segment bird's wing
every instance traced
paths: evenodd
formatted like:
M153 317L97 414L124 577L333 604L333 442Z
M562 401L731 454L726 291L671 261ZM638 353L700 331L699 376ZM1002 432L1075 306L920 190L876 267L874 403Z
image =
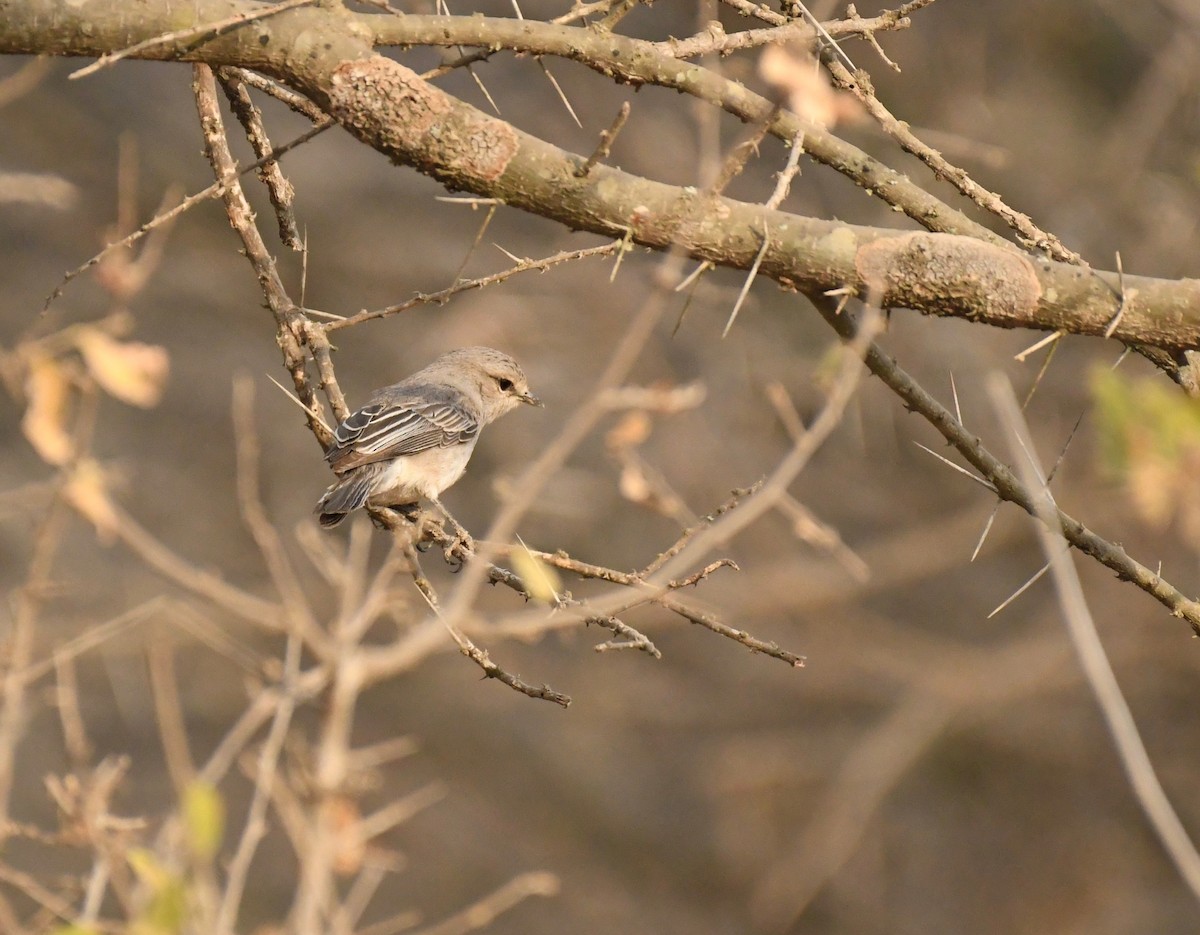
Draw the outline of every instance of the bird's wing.
M427 449L469 443L479 434L479 420L466 409L461 398L450 397L443 393L422 393L418 390L400 396L377 398L352 414L336 428L332 442L325 452L325 458L339 475L362 465L414 454Z

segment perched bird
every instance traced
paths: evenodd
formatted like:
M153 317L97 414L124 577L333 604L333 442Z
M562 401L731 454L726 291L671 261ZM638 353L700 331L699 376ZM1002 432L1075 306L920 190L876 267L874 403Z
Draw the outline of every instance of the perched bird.
M471 347L452 351L400 382L376 391L368 402L338 425L324 457L339 479L324 492L315 509L322 527L334 527L353 511L366 505L402 507L417 503L423 497L434 501L462 476L483 427L521 404L542 405L529 391L527 378L517 362L502 352L486 347Z

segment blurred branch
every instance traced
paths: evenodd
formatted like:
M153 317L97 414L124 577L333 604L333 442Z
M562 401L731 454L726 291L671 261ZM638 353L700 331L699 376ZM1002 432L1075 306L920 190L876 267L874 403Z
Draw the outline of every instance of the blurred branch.
M463 935L489 926L501 915L531 896L549 897L558 894L560 883L558 877L550 872L532 872L519 875L486 897L439 923L420 930L416 935ZM360 935L382 935L383 930L373 926L364 930Z
M0 687L0 770L0 843L8 836L10 799L13 788L18 751L26 723L26 691L31 682L30 667L33 659L34 641L38 616L70 514L60 486L56 492L48 510L34 533L32 555L24 582L15 595L12 627L4 648L5 671Z
M268 519L258 491L259 445L253 422L254 385L244 377L234 383L233 414L236 439L238 500L243 518L257 545L281 600L289 631L301 637L306 645L320 658L329 658L329 641L311 609L298 575L289 558L277 531Z
M282 608L273 602L265 600L226 582L217 574L189 563L156 538L130 515L114 504L117 520L115 530L118 539L147 565L188 591L206 599L226 611L269 631L283 629L279 619L282 615Z
M0 109L36 89L49 73L52 60L48 57L38 57L28 62L15 72L0 79Z
M1083 671L1096 698L1133 791L1145 815L1193 897L1200 901L1200 854L1163 789L1098 634L1081 583L1068 552L1062 546L1056 506L1026 424L1010 384L997 372L988 379L988 393L1010 437L1011 453L1023 483L1034 493L1031 514L1037 521L1036 532L1051 569L1063 615Z
M855 853L884 800L940 736L963 702L931 695L921 687L913 687L858 740L830 778L799 838L773 859L771 868L756 885L750 903L751 914L761 930L782 932L794 929L800 916Z
M280 758L297 702L294 687L300 670L301 642L295 635L290 635L286 645L279 697L268 735L259 752L254 775L254 792L236 849L229 863L226 882L214 928L215 935L225 935L234 931L251 864L260 842L268 830L266 817L272 785L275 781Z

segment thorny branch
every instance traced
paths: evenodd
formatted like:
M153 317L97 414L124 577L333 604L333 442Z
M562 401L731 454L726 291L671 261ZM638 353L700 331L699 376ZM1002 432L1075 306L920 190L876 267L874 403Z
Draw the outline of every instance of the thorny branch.
M784 215L764 217L761 210L746 214L725 198L715 213L733 212L719 227L727 233L719 246L701 234L718 219L679 190L599 165L574 185L546 184L575 170L579 159L479 113L433 88L395 62L371 56L361 28L377 43L498 46L524 53L567 56L619 80L676 88L750 121L762 121L773 111L771 103L710 70L675 58L644 41L552 24L481 17L334 15L320 8L286 11L255 25L256 31L277 41L258 42L236 30L204 45L204 56L215 63L256 68L283 75L363 141L450 184L605 235L619 235L658 249L677 244L703 260L748 269L760 245L763 219L777 236L762 264L764 274L805 289L853 286L865 295L860 266L884 278L882 305L969 317L1007 327L1019 326L1104 335L1119 305L1116 277L1066 264L1035 262L902 176L819 127L804 123L785 110L772 120L768 131L790 143L803 135L806 153L846 174L932 231L966 234L980 244L895 237L894 233ZM1186 282L1128 278L1138 300L1128 305L1115 339L1177 352L1200 342L1200 293ZM399 136L388 129L391 112L381 86L405 87L423 101L422 110L440 113L451 132L439 134L436 148L426 135ZM60 7L54 12L63 20L54 51L78 55L103 51L106 21L75 22L76 12ZM314 28L317 22L329 37L328 50L299 69L281 52L294 31ZM0 51L23 51L41 31L18 15L0 34ZM946 304L945 293L978 278L970 263L985 263L999 279L979 297L967 291ZM147 57L193 59L197 51L166 45L147 49ZM195 12L218 19L238 4L211 0ZM910 259L910 251L932 250L935 263L925 266ZM978 252L982 244L994 244L1012 256ZM926 279L935 267L949 273L947 278ZM881 249L859 255L877 240Z
M1015 504L1036 517L1037 504L1034 496L1021 482L1013 471L986 448L980 439L967 430L956 417L900 367L896 361L872 341L863 358L869 370L894 392L908 407L922 416L992 485L1000 498ZM1061 533L1072 546L1113 570L1121 580L1129 581L1152 596L1170 610L1172 615L1185 619L1200 636L1200 603L1188 597L1162 577L1130 557L1120 545L1103 538L1058 508L1057 520L1061 525ZM836 301L818 296L814 302L825 320L846 340L856 335L857 327L853 316L845 312L839 314Z

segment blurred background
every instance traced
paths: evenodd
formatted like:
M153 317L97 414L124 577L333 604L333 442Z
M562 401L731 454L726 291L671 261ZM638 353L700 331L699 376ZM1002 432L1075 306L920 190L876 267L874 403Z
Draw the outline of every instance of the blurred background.
M652 610L631 617L664 654L593 653L604 633L567 629L531 643L488 644L505 668L573 696L568 711L508 691L449 650L365 696L354 731L362 744L407 734L419 752L387 769L367 800L377 806L437 781L446 795L386 838L407 860L384 884L366 919L410 909L435 922L528 870L553 870L563 882L557 897L523 902L488 928L497 933L605 932L1196 932L1200 912L1143 819L1070 648L1048 577L988 618L1044 561L1024 515L1004 505L975 561L970 558L995 506L987 493L916 446L952 453L877 382L865 381L843 424L791 489L866 565L804 541L790 516L769 514L727 548L742 572L718 572L696 594L730 623L808 657L799 671ZM1200 248L1200 18L1186 1L938 2L880 41L904 73L892 73L864 43L845 45L898 118L1097 267L1163 277L1194 276ZM208 202L177 222L155 274L130 304L135 338L167 349L171 375L160 404L146 410L102 401L93 450L123 478L115 496L131 515L195 564L267 595L270 581L236 508L231 381L244 374L254 383L266 511L289 541L329 479L299 412L267 379L287 380L257 285L219 204ZM196 191L210 183L185 66L129 62L68 83L75 61L54 61L37 89L0 110L0 172L52 174L72 186L56 204L0 204L0 346L109 313L112 295L84 275L40 318L45 295L103 244L117 217L119 162L136 160L137 220L149 218L170 186ZM517 412L489 431L446 504L469 529L482 531L498 508L498 491L570 418L650 289L659 258L635 252L612 279L608 260L575 263L336 334L338 376L352 404L452 347L488 343L521 359L546 410ZM679 296L639 358L632 382L705 383L704 406L659 420L640 452L697 516L768 473L790 445L766 388L781 383L806 419L819 410L831 334L803 299L757 282L728 338L719 338L745 275L721 270L704 277L680 325ZM310 247L305 304L344 316L509 267L504 251L534 258L602 241L502 208L464 265L485 210L442 201L436 184L331 130L285 159ZM639 175L691 185L746 131L733 119L668 90L620 88L572 62L546 60L584 124L577 128L534 62L502 53L475 67L507 121L576 152L589 153L624 99L634 106L609 161ZM1064 339L1026 412L1044 461L1053 462L1082 414L1083 421L1054 484L1060 505L1189 593L1200 591L1195 538L1104 466L1090 384L1122 351L1114 342ZM1077 562L1102 636L1167 791L1190 829L1200 828L1195 797L1200 656L1189 630L1148 597L1082 557ZM603 424L554 479L519 529L529 545L621 568L641 568L677 536L679 524L622 497ZM146 628L132 628L79 660L79 696L95 754L128 753L133 765L115 810L161 816L175 804L158 740L144 651ZM1047 354L1013 357L1041 337L894 312L883 345L948 405L953 376L965 423L1006 456L982 383L996 369L1027 393ZM38 655L172 586L73 518L37 632ZM0 582L8 594L24 582L49 470L21 435L22 403L0 396ZM243 672L200 645L178 671L189 737L198 758L213 748L246 703ZM36 694L17 770L14 818L53 825L41 778L70 768L50 697ZM910 223L833 172L805 161L786 210L906 229ZM296 883L272 836L253 869L241 930L279 918ZM722 8L660 3L631 13L622 31L653 39L688 35L718 14L729 31L753 25ZM958 207L964 204L867 123L838 131ZM729 194L764 201L787 154L770 138ZM68 859L21 844L8 858L38 875L78 869ZM267 101L268 128L278 143L307 128L304 121ZM454 73L441 84L482 109L489 106L468 74ZM754 54L722 60L724 72L758 87ZM288 286L299 294L300 261L274 242ZM239 776L223 787L235 821L250 786ZM1167 385L1144 361L1129 358L1118 373ZM526 0L526 17L552 18L568 5ZM274 225L258 186L248 185L266 237ZM415 49L403 61L432 68L442 53ZM487 596L497 613L521 606L504 593ZM497 1L473 9L507 17L511 6ZM819 17L843 15L843 4L821 2ZM297 730L312 730L319 712L304 711ZM0 60L0 77L25 63Z

